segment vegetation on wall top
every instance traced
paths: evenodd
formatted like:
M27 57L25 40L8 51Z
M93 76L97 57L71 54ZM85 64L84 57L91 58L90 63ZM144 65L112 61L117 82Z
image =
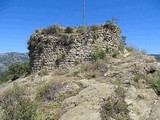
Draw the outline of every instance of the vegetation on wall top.
M41 35L44 36L50 36L55 35L53 36L61 38L59 40L65 39L63 38L65 37L66 39L71 38L68 36L72 35L70 36L77 34L77 33L79 34L83 34L91 31L95 32L101 29L103 29L110 30L111 32L120 34L121 30L120 29L117 25L117 19L113 18L111 20L107 20L105 24L101 25L84 26L74 27L68 27L70 26L66 27L66 28L59 25L56 25L50 26L41 30L36 30L34 34L31 36L29 41L28 42L28 49L30 50L36 47L39 47L38 42L39 44L42 40ZM67 40L65 40L64 42L65 44ZM51 39L49 38L48 38L47 39ZM48 40L50 41L52 40ZM71 41L70 43L72 43Z

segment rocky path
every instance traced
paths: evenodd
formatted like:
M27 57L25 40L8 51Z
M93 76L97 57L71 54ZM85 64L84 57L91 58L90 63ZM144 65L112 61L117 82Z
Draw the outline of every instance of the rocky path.
M75 96L71 97L67 99L63 102L64 110L66 111L62 116L60 119L61 120L101 120L101 114L100 116L101 106L102 104L108 97L116 95L115 94L115 86L110 84L102 83L98 82L94 80L82 80L80 81L86 88L79 92L79 94Z

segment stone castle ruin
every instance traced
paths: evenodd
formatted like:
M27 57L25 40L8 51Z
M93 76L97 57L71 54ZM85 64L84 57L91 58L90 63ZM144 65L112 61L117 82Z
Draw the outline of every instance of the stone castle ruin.
M28 40L28 45L30 60L31 71L36 72L41 70L45 70L49 71L53 70L58 67L70 67L74 66L79 63L86 61L90 61L92 58L93 60L92 55L97 49L101 49L102 50L107 54L111 53L114 49L114 51L119 51L120 39L120 31L119 27L114 24L106 24L98 26L83 27L73 28L69 27L65 28L55 25L41 30L36 30L34 34L32 34L29 41Z

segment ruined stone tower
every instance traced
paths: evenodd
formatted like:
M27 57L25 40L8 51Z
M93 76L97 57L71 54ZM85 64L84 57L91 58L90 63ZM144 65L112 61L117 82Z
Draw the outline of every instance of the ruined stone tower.
M28 40L28 45L30 60L31 72L36 72L41 70L45 70L49 71L53 70L58 67L71 67L81 62L88 61L92 59L92 55L97 48L101 49L107 53L112 52L112 50L119 50L120 38L120 31L119 27L113 24L106 24L104 25L98 26L84 27L74 28L66 27L68 28L63 28L59 26L53 26L40 30L36 30L34 34L32 34L29 41Z

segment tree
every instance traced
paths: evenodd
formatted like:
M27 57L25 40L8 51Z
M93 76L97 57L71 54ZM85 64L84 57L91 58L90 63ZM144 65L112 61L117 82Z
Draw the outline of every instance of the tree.
M23 62L25 63L17 64L13 64L8 67L8 71L5 72L0 74L0 84L8 81L9 80L15 80L22 76L25 76L29 74L30 73L30 69L29 64L28 62Z

